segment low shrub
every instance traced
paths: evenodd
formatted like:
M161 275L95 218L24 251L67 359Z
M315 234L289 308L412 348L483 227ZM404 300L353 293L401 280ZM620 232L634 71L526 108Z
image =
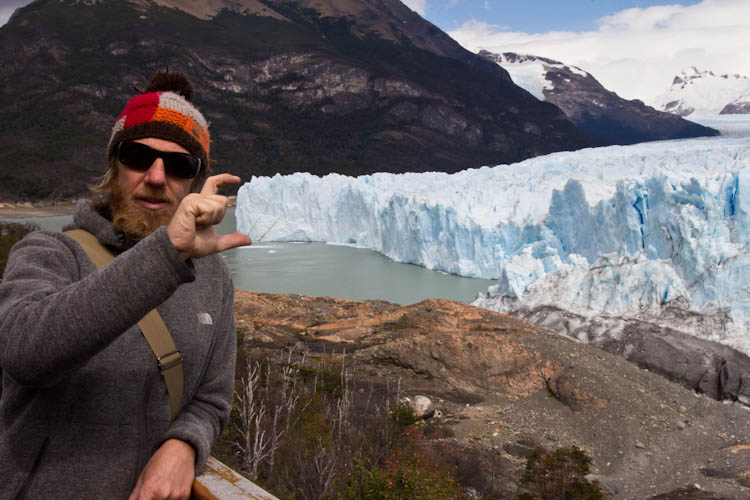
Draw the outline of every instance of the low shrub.
M530 491L525 492L520 495L520 500L531 500L538 498L553 500L602 500L603 496L598 482L590 482L584 477L589 473L591 460L584 451L576 447L556 449L553 453L538 447L528 458L525 471L520 482Z
M339 500L456 500L468 498L448 471L438 463L431 463L428 458L413 450L409 451L399 449L389 458L383 466L373 465L367 462L356 461L352 470L347 476L341 492L335 498Z

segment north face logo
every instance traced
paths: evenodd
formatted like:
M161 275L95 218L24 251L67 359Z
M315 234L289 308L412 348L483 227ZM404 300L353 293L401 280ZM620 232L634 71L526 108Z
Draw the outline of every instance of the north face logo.
M196 314L199 322L202 324L208 325L212 325L213 323L212 318L210 314L206 312L201 312Z

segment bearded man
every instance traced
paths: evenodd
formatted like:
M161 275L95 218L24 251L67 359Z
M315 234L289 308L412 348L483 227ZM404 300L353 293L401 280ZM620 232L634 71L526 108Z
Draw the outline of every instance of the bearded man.
M210 141L207 122L192 102L192 86L180 73L158 73L144 92L130 100L116 121L108 147L109 167L93 202L78 201L73 226L91 233L116 258L98 269L80 244L63 233L34 231L13 248L0 288L0 492L2 499L188 499L194 474L202 467L231 410L236 345L233 315L233 283L218 252L251 243L243 234L217 235L212 226L223 219L228 200L217 192L221 185L238 183L240 179L227 173L208 177ZM182 359L184 390L172 407L158 361L137 323L154 308L159 313Z

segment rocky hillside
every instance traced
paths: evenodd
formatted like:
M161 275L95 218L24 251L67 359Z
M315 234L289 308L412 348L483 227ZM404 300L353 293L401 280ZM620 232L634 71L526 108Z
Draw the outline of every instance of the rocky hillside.
M38 0L17 11L0 33L0 199L27 199L70 196L84 191L86 183L103 171L104 149L114 119L137 85L142 87L156 70L166 68L185 71L197 86L196 102L212 123L212 154L216 171L232 171L244 177L295 172L362 174L378 171L455 171L469 167L510 162L553 151L577 149L595 143L568 121L558 108L538 101L514 84L503 69L465 50L444 33L395 0L303 0L295 2L268 0L181 2L173 0Z
M748 92L737 98L733 101L729 103L721 110L719 114L750 114L750 90Z
M573 123L601 143L608 145L618 144L622 145L650 141L719 135L717 131L689 121L669 113L658 111L639 100L627 100L606 89L589 73L576 67L542 57L510 53L496 54L481 50L480 55L498 64L511 73L514 81L538 97L559 107Z
M353 302L337 299L239 292L236 299L237 328L243 342L242 356L257 360L270 357L294 360L324 356L348 367L354 392L365 394L373 388L398 387L403 397L427 396L434 404L443 430L427 446L449 453L458 471L471 463L470 486L476 492L514 498L520 493L514 488L523 473L525 458L537 447L552 449L577 445L593 458L590 480L597 480L613 499L738 499L750 496L750 424L747 407L716 402L595 347L577 343L514 318L454 302L433 299L407 307L380 301Z

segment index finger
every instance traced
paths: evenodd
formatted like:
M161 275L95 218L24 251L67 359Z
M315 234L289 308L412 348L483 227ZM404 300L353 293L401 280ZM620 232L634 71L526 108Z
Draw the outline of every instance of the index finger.
M227 173L223 173L208 177L205 181L200 193L201 195L210 194L217 194L219 187L226 184L237 184L241 182L240 177Z

